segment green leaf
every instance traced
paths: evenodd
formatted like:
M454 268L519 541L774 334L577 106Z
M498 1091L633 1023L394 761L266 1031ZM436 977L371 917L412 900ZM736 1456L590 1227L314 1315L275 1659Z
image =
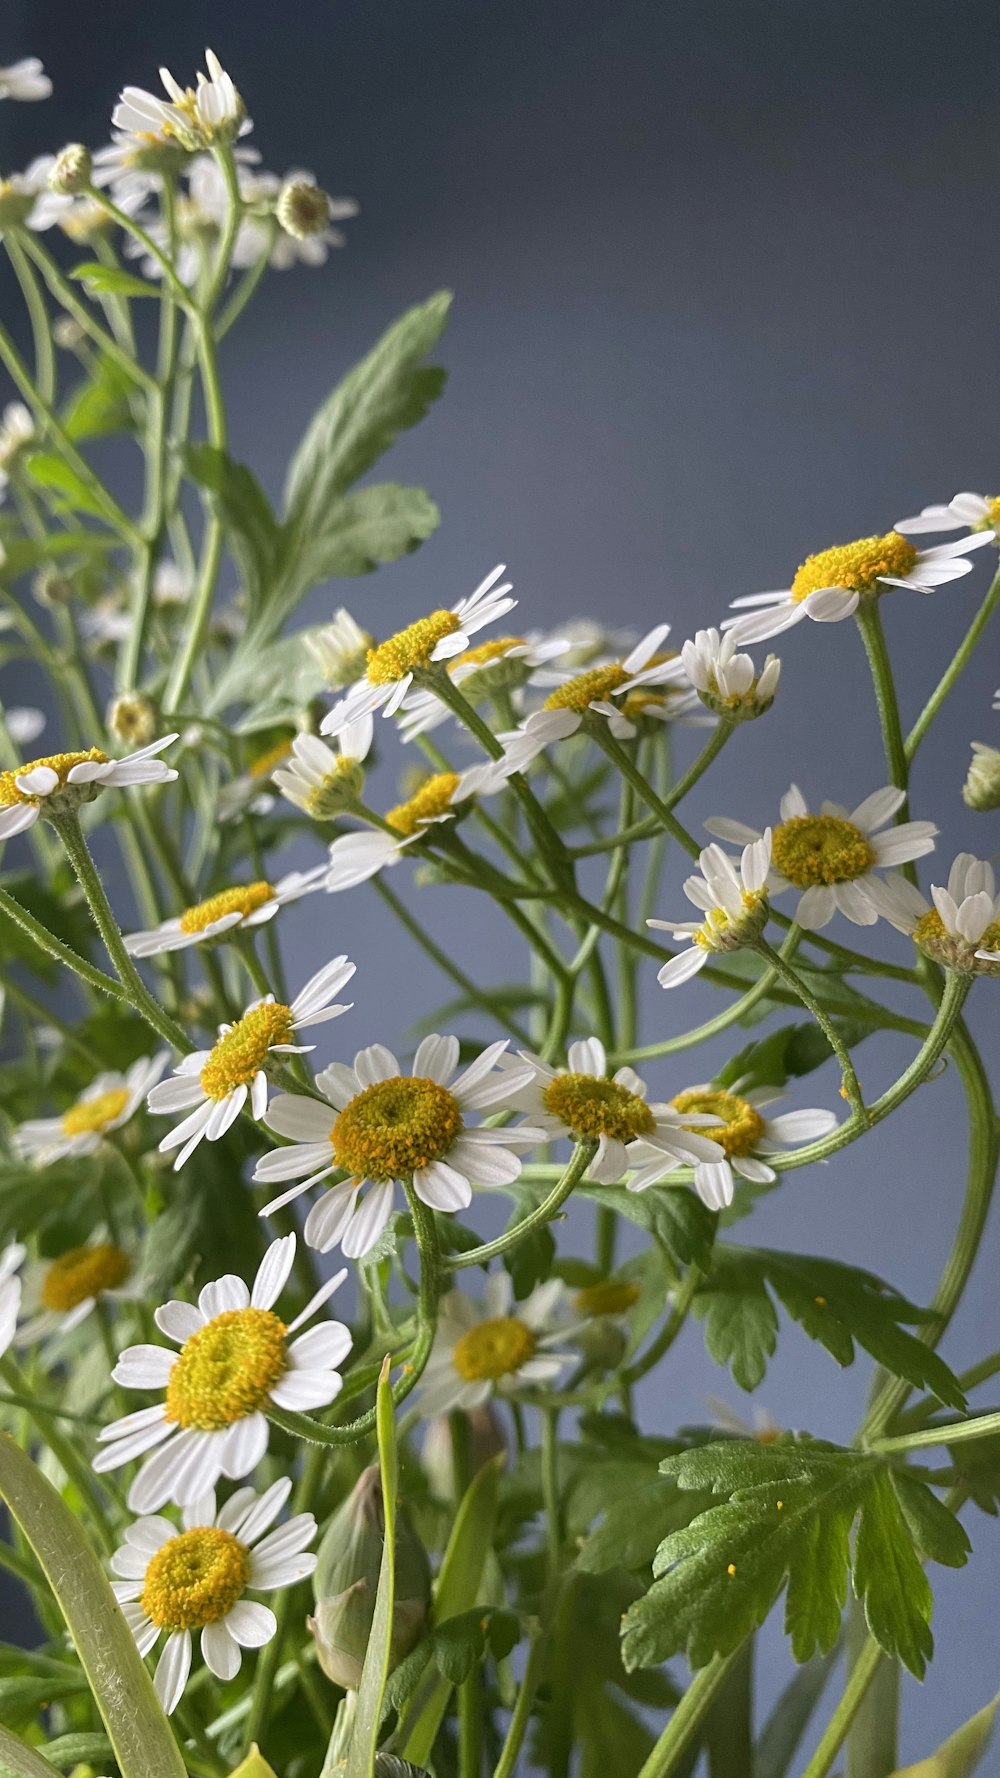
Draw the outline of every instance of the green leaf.
M132 297L160 298L161 288L121 269L96 261L80 263L69 271L70 277L85 284L92 294L116 294Z
M688 1527L670 1533L656 1551L654 1585L625 1617L622 1649L627 1667L654 1665L685 1649L693 1667L703 1666L716 1654L728 1654L765 1619L787 1581L785 1624L798 1662L833 1648L839 1633L851 1559L850 1531L859 1520L853 1558L854 1590L863 1603L869 1627L887 1654L896 1656L921 1678L933 1646L930 1630L931 1593L887 1464L876 1456L791 1437L769 1445L731 1441L699 1447L663 1461L660 1469L683 1489L709 1489L728 1498L697 1516ZM937 1526L931 1541L955 1558L956 1544Z
M111 1741L122 1778L145 1778L154 1769L158 1778L186 1778L186 1770L176 1740L154 1692L152 1682L108 1583L101 1563L69 1508L32 1462L6 1435L0 1435L0 1495L34 1552L62 1612L87 1679Z
M54 454L35 452L23 458L28 475L39 485L51 490L61 496L69 507L104 518L103 508L89 487L64 459Z
M387 1354L377 1389L376 1413L384 1522L384 1538L374 1615L360 1682L344 1778L370 1778L377 1749L384 1694L390 1666L394 1618L395 1564L395 1529L398 1476L393 1393L390 1378L390 1358Z
M282 552L281 528L251 470L232 459L221 449L204 443L188 447L184 454L185 465L192 478L210 493L226 532L226 539L245 583L249 597L251 616L267 596L279 572Z
M262 1755L256 1741L251 1746L248 1754L232 1772L229 1778L278 1778L272 1768Z
M929 1757L897 1771L891 1778L969 1778L978 1767L991 1742L1000 1698L999 1694L992 1702L963 1725Z
M704 1319L706 1348L716 1363L729 1366L735 1381L748 1392L754 1390L765 1377L768 1361L777 1347L778 1318L772 1300L758 1271L751 1264L741 1264L734 1250L719 1250L708 1285L696 1297L693 1306L697 1315Z
M54 1778L55 1768L33 1748L27 1747L12 1733L0 1725L0 1778Z
M135 392L134 384L120 365L108 358L101 358L92 377L80 383L72 392L63 410L62 424L69 437L76 442L90 438L135 430L136 424L130 405L130 398Z
M693 1263L705 1271L709 1266L717 1219L693 1192L685 1187L652 1187L642 1193L632 1193L623 1188L579 1186L574 1196L582 1196L614 1211L663 1241L672 1257L680 1267Z
M113 1756L110 1740L104 1735L93 1733L67 1733L45 1744L42 1750L46 1759L61 1770L70 1770L80 1765L88 1765L95 1769L109 1764Z
M958 1440L947 1449L954 1467L956 1485L967 1491L970 1497L980 1510L995 1518L1000 1512L1000 1434L990 1434L979 1438Z
M831 1049L826 1037L814 1021L781 1027L764 1038L748 1045L729 1061L716 1077L718 1087L730 1087L739 1081L744 1087L783 1086L789 1078L804 1076L831 1059ZM848 1046L852 1047L871 1034L873 1027L864 1021L834 1021Z
M787 1778L792 1761L834 1668L838 1653L837 1649L824 1656L814 1656L799 1669L780 1696L767 1720L756 1744L753 1769L754 1778Z
M576 1565L581 1571L598 1573L617 1568L639 1573L647 1571L659 1543L667 1533L686 1524L709 1502L689 1492L681 1492L670 1478L639 1471L646 1478L622 1489L620 1479L616 1478L618 1496L607 1505L601 1523L586 1536L579 1549Z
M300 549L289 575L291 589L283 602L289 607L301 597L301 590L333 578L361 576L416 549L437 527L441 519L438 508L423 489L389 482L374 484L354 491L335 501ZM280 601L275 602L284 617Z

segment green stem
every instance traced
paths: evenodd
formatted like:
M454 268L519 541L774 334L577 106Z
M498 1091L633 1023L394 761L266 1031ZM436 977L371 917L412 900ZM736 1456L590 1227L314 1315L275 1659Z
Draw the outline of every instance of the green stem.
M803 1773L801 1778L826 1778L844 1742L883 1657L881 1648L873 1637L869 1637L853 1667L842 1695L829 1721L818 1746Z
M520 1024L499 1012L491 1006L489 996L453 962L451 958L430 936L395 891L379 876L374 879L374 887L402 925L448 978L454 982L473 1005L488 1013L522 1044L530 1045L530 1033Z
M542 1410L541 1417L542 1446L541 1453L542 1491L545 1515L549 1581L553 1583L559 1571L562 1547L562 1525L558 1451L558 1408Z
M992 1412L895 1436L868 1438L866 1448L881 1454L886 1454L960 1443L966 1440L990 1436L1000 1431L1000 1412Z
M40 289L24 250L30 248L33 238L28 230L22 238L10 231L5 235L4 242L28 309L32 330L35 355L36 380L42 399L51 405L55 400L56 388L55 360L48 315Z
M665 1054L681 1052L713 1038L743 1018L756 1004L770 992L778 978L778 971L770 965L754 985L722 1012L700 1025L680 1035L637 1048L615 1052L612 1059L616 1065L653 1058ZM787 960L793 956L802 938L801 929L793 925L782 944L780 955Z
M452 1270L487 1264L490 1260L508 1251L537 1229L544 1226L551 1220L582 1178L596 1149L595 1142L579 1143L552 1191L538 1207L516 1225L494 1240L473 1248L447 1256L444 1263Z
M663 1326L644 1354L622 1373L622 1380L629 1388L651 1371L672 1346L684 1325L700 1281L700 1273L696 1267L691 1267L683 1283L677 1292L672 1306Z
M983 602L965 637L931 695L906 739L905 752L907 762L911 763L927 732L969 661L1000 600L1000 568L992 580Z
M114 362L133 381L149 392L155 391L156 381L94 317L90 309L36 236L26 231L16 244L7 239L8 249L13 257L15 245L25 250L38 267L51 292L106 357Z
M44 952L70 970L91 988L108 994L117 1000L127 1000L126 995L121 985L60 941L4 890L0 889L0 911L13 921Z
M669 1722L638 1773L637 1778L672 1778L713 1701L740 1653L738 1649L725 1657L715 1656L707 1666L697 1672L672 1714Z
M869 1120L855 1069L848 1050L835 1026L811 991L781 953L774 950L762 936L752 947L763 957L774 971L798 997L822 1030L841 1067L844 1089L855 1117L864 1124Z
M500 1756L494 1771L494 1778L516 1778L519 1756L531 1718L531 1712L542 1676L548 1647L549 1632L538 1632L533 1640Z
M895 787L906 790L908 786L908 762L902 732L897 698L877 598L863 598L857 607L856 618L868 659L878 710L890 780ZM906 820L906 803L899 810L898 820Z
M672 813L670 801L660 798L635 765L625 748L611 734L606 723L591 725L589 733L622 775L632 786L638 796L657 817L666 831L671 834L691 857L698 858L701 848Z

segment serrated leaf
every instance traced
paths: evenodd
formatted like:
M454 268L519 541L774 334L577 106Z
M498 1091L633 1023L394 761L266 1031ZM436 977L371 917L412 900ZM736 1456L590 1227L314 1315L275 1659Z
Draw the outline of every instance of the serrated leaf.
M70 277L85 284L92 294L116 294L131 297L158 298L162 295L159 285L148 282L118 267L108 266L98 261L81 263L70 270Z
M814 1021L785 1026L748 1045L729 1061L716 1077L719 1087L728 1087L739 1081L746 1087L783 1086L789 1078L804 1076L831 1059L831 1049L826 1037ZM873 1026L859 1021L835 1021L845 1041L851 1048L872 1032Z
M1000 1698L1000 1695L963 1725L930 1756L892 1774L890 1778L969 1778L977 1769L992 1740Z
M866 1618L871 1633L887 1653L896 1654L915 1676L921 1679L934 1649L930 1621L933 1605L932 1592L907 1527L888 1471L879 1471L866 1496L855 1541L853 1576L856 1593L864 1602Z
M1000 1433L977 1438L958 1441L947 1449L954 1466L956 1485L966 1490L979 1509L992 1517L997 1517L1000 1512Z
M676 1264L682 1268L692 1263L704 1270L709 1266L717 1219L693 1192L685 1187L652 1188L642 1193L629 1192L624 1188L583 1186L578 1188L573 1196L582 1196L614 1211L663 1241Z
M599 1573L618 1568L637 1573L647 1571L658 1545L669 1532L689 1522L708 1502L699 1502L699 1496L679 1491L670 1478L654 1476L635 1483L607 1505L600 1524L582 1541L575 1564L582 1572Z
M898 1502L911 1537L924 1556L941 1564L957 1568L965 1565L972 1548L971 1542L961 1522L925 1484L902 1469L893 1469L892 1480Z
M361 576L414 550L439 526L440 511L423 489L389 482L370 485L346 494L334 501L304 542L299 545L287 575L288 587L281 599L274 601L284 615L305 589L334 578Z
M694 1299L694 1313L704 1320L706 1347L711 1357L718 1363L729 1367L736 1382L749 1393L764 1379L768 1361L777 1347L778 1316L762 1277L752 1266L745 1264L731 1250L717 1257L709 1284Z

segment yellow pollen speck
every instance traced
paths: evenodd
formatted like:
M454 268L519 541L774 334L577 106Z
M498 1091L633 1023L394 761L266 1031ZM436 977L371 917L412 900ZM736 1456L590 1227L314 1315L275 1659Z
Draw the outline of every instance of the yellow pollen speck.
M110 1090L92 1097L79 1100L64 1113L61 1120L64 1133L70 1136L101 1132L110 1126L121 1114L129 1100L129 1090L123 1087Z
M411 798L387 811L385 818L388 824L403 835L411 836L449 810L454 793L459 783L459 774L443 772L429 776Z
M690 1113L714 1115L723 1119L722 1126L690 1126L691 1131L704 1135L721 1146L728 1157L751 1155L764 1134L764 1119L745 1098L723 1091L701 1091L696 1089L681 1093L670 1101L673 1108L682 1114Z
M727 1573L730 1578L734 1577L737 1571L735 1564L731 1563L727 1565Z
M546 1112L560 1120L579 1140L598 1140L602 1135L624 1142L655 1132L655 1122L652 1112L643 1100L618 1082L586 1074L569 1072L557 1075L543 1090L542 1099Z
M219 1430L258 1411L287 1369L286 1328L274 1312L251 1308L220 1313L187 1339L172 1367L166 1389L166 1418L185 1429Z
M792 583L791 594L793 602L800 602L816 591L830 587L843 587L863 595L877 591L879 576L905 577L917 563L919 553L916 546L898 532L891 531L887 534L867 537L842 546L836 546L810 556L799 566Z
M281 1003L266 1002L246 1012L215 1044L200 1074L201 1086L207 1097L220 1101L240 1086L249 1086L264 1064L273 1045L290 1043L294 1034L291 1008Z
M776 827L773 832L772 857L774 869L796 887L803 889L819 885L830 885L854 880L864 875L875 862L876 854L866 836L851 821L831 815L805 815L792 818Z
M190 1529L169 1540L150 1558L140 1602L144 1612L159 1629L169 1632L197 1630L221 1620L235 1605L250 1581L250 1551L234 1535L218 1526Z
M637 1302L641 1294L641 1287L635 1281L607 1279L581 1289L574 1296L574 1306L578 1314L593 1318L624 1314Z
M453 1363L460 1376L467 1381L495 1380L515 1373L533 1354L536 1344L534 1332L522 1321L513 1317L499 1317L482 1321L459 1337L453 1351Z
M269 778L273 770L291 755L292 747L290 741L281 741L268 749L254 759L248 766L248 776L256 781Z
M44 1308L60 1312L69 1312L81 1303L120 1286L130 1273L129 1257L113 1243L107 1242L77 1248L64 1253L51 1263L42 1282L40 1294Z
M606 698L622 687L631 677L619 662L600 667L596 667L575 676L553 691L545 700L542 706L543 710L569 709L584 715L592 703Z
M355 1177L380 1182L410 1178L415 1171L444 1156L465 1127L458 1103L447 1089L427 1077L395 1076L364 1089L338 1114L330 1138L336 1162Z
M203 932L210 924L236 911L245 917L256 911L273 898L275 891L272 885L263 880L227 889L187 909L181 916L180 927L184 933Z
M107 763L108 755L96 747L85 751L67 752L35 759L10 770L0 772L0 807L9 807L18 803L37 803L43 799L19 789L14 779L28 774L40 767L47 767L56 772L61 786L66 784L69 772L76 765L91 761Z
M366 677L371 685L389 684L404 678L407 674L430 665L434 647L446 636L460 630L459 618L452 612L442 608L415 622L384 642L368 649L366 659Z
M776 1510L780 1512L784 1507L784 1502L781 1500L776 1500Z
M816 1305L822 1308L827 1306L827 1299L821 1295L817 1295L814 1299Z

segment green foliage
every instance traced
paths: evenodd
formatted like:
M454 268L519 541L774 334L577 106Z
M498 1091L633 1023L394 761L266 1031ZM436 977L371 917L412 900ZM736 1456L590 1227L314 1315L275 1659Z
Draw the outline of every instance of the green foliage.
M969 1778L979 1767L992 1742L1000 1695L957 1730L929 1757L896 1772L891 1778Z
M161 294L160 287L136 276L119 267L107 265L99 261L80 263L69 272L71 277L85 284L88 292L94 295L119 295L127 297L159 298Z
M61 418L64 430L74 442L136 430L131 404L136 386L116 360L99 356L92 376L78 385L65 404Z
M775 1704L756 1742L754 1750L754 1778L787 1778L796 1752L836 1665L840 1645L826 1655L812 1657L797 1670Z
M813 1021L783 1026L760 1040L748 1044L729 1061L715 1078L718 1087L732 1087L738 1083L745 1089L768 1086L783 1087L788 1080L809 1074L832 1058L830 1045L821 1029ZM835 1020L838 1032L849 1048L871 1034L873 1027L862 1021Z
M51 491L58 509L76 510L99 517L105 517L104 507L90 487L70 464L56 454L35 451L24 458L24 465L27 473L36 486Z
M386 1357L377 1390L377 1426L384 1533L383 1549L373 1620L360 1681L344 1778L369 1778L377 1749L384 1695L390 1667L394 1625L395 1562L395 1534L398 1488L398 1467L393 1396L389 1375L390 1363Z

